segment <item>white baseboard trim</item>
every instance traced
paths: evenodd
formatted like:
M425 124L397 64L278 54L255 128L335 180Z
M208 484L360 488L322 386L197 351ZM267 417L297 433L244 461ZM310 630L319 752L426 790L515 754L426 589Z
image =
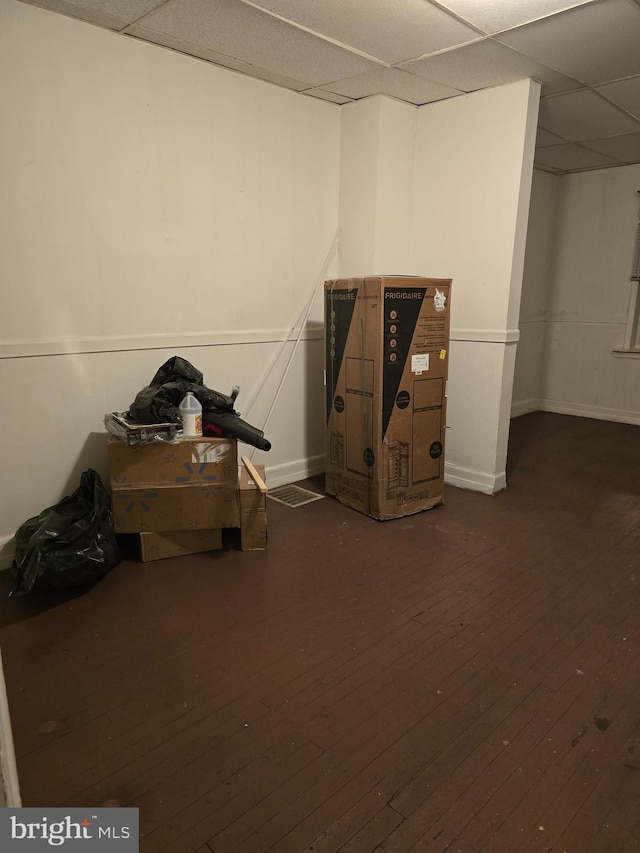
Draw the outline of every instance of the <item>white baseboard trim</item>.
M634 425L640 425L640 411L621 410L576 403L571 403L554 400L542 399L538 401L538 409L543 411L574 416L626 423Z
M506 471L494 476L475 470L461 468L445 463L445 483L458 487L481 492L487 494L493 494L506 488ZM268 487L291 483L323 473L325 469L325 455L320 455L269 468L265 472Z
M14 748L8 701L2 665L2 660L0 654L0 762L1 778L6 806L10 808L21 808L21 799L17 767Z
M267 484L270 487L292 483L323 473L325 469L325 458L322 454L317 456L296 460L292 462L265 468L265 472ZM14 536L10 535L0 536L0 571L10 569L14 556Z
M456 467L445 463L445 483L457 487L481 492L487 494L493 494L506 488L506 472L496 475L491 475L478 471ZM273 487L294 482L323 473L325 469L325 459L324 454L265 469L265 473L268 487Z
M513 418L536 411L540 408L540 401L536 398L531 398L525 400L512 402L511 411L511 417Z
M325 469L325 456L322 454L316 456L300 459L293 462L265 468L265 473L267 486L270 487L292 483L323 473Z
M265 468L265 476L268 488L291 483L321 474L325 471L325 458L323 453L312 457L304 458L291 462ZM506 474L491 475L475 470L461 468L445 463L445 483L456 487L480 492L491 495L505 488L506 484ZM13 547L13 536L0 537L0 570L10 568L14 556Z
M513 418L536 411L543 411L566 415L640 425L640 411L632 411L600 407L585 404L573 403L555 400L531 398L527 400L512 403L511 416Z
M506 487L506 471L496 475L488 474L480 471L458 467L445 462L445 484L490 495L494 494L502 490Z
M322 454L317 456L296 460L292 462L265 468L266 484L270 487L292 483L323 473L325 469L325 458ZM10 535L0 536L0 571L10 569L14 556L14 536Z

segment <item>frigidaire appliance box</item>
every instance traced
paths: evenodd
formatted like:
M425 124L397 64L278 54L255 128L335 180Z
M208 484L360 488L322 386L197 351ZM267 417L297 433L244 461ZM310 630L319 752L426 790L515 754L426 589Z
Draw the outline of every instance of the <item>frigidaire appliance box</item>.
M240 526L240 514L238 492L237 443L235 439L223 438L188 438L176 443L161 441L130 445L125 444L117 438L110 436L108 442L109 474L112 497L112 509L115 531L121 533L159 532L181 530L207 530Z
M392 519L428 509L443 502L446 391L449 345L451 280L400 276L363 277L325 281L326 449L326 492L350 507L378 519Z

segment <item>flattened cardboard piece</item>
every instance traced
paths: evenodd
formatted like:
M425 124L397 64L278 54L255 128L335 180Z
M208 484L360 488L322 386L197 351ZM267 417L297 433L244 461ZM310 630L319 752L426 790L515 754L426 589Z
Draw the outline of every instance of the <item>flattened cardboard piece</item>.
M142 562L151 561L222 549L222 529L188 531L182 530L160 532L145 532L138 534L140 546L140 557Z
M267 531L266 498L265 493L261 492L259 487L245 468L241 466L239 488L240 502L241 551L265 550L267 546ZM260 478L265 481L264 466L256 464L255 468Z

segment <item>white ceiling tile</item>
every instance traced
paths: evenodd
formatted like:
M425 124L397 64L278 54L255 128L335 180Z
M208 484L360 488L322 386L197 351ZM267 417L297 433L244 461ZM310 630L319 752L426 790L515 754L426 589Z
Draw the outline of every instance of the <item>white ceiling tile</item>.
M380 93L419 105L532 76L543 85L536 148L539 168L558 173L611 164L640 162L640 0L23 0L23 2L132 36L289 89L338 104Z
M551 174L555 174L559 175L563 174L562 170L556 169L550 166L545 165L540 163L534 163L534 168Z
M487 87L504 84L519 79L531 77L543 83L543 92L547 94L576 88L578 83L535 61L490 39L485 40L408 63L401 64L401 68L465 92L470 92Z
M229 59L211 51L212 55L209 60L213 63L231 68L252 77L286 88L299 92L306 88L306 84L302 81L297 80L274 73L267 69L254 65L249 65L239 62L234 66L229 65L225 60Z
M250 65L227 56L186 43L167 35L148 30L138 25L133 25L125 31L124 35L131 36L191 56L202 59L225 68L293 90L300 91L308 87L305 83L278 75L254 65Z
M254 4L269 10L316 32L389 63L394 64L477 39L480 34L441 9L422 0L324 0L254 0Z
M321 86L326 83L377 68L379 64L297 28L249 5L232 0L169 0L166 4L143 18L140 23L145 29L164 33L185 42L232 57L250 65L255 65L284 77L302 81L308 87Z
M573 144L565 144L538 149L535 156L535 162L540 165L548 166L565 171L577 171L585 169L619 165L618 161L596 152L588 150Z
M594 3L580 6L576 8L498 36L498 40L587 84L592 85L640 74L640 6L625 0L600 0Z
M125 20L129 23L133 23L156 8L163 5L164 0L75 0L74 5L84 9L90 9L101 12L110 14Z
M301 94L307 95L341 105L343 104L353 102L350 98L327 91L320 88L313 88L311 89L307 89L301 92Z
M459 90L445 86L395 68L386 68L338 81L329 87L332 91L357 99L376 94L385 94L418 105L434 102L462 94Z
M539 148L560 144L566 142L563 138L543 129L544 128L538 127L536 139L536 147Z
M75 3L68 0L28 0L28 4L70 17L74 18L105 28L116 30L121 30L129 23L129 19L118 17L115 15L89 8L84 8Z
M541 99L540 104L538 126L572 142L601 137L607 137L640 130L640 123L626 114L591 90L584 89L579 91Z
M441 0L441 4L470 23L488 33L496 33L502 30L528 23L569 8L586 3L592 0L507 0Z
M612 137L605 139L586 141L582 144L602 154L613 157L622 162L632 163L633 162L640 162L640 130L639 132Z
M609 100L616 104L640 120L640 75L615 82L596 87L597 91Z

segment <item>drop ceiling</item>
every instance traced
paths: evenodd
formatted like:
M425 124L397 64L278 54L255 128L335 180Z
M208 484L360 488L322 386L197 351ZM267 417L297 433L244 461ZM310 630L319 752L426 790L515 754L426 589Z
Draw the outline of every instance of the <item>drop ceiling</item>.
M531 76L542 85L535 165L542 169L559 174L640 162L640 0L376 0L73 0L24 0L32 4L208 61L310 96L341 104L381 93L418 106Z

